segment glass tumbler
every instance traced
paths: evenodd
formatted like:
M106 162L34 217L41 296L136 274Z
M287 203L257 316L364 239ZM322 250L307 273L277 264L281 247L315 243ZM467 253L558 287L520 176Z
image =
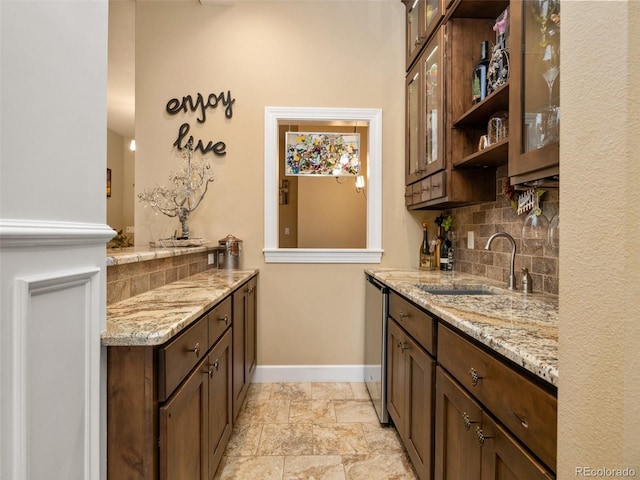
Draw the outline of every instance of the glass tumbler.
M492 116L489 120L488 125L488 144L493 145L507 138L509 134L509 120L507 112L498 112Z

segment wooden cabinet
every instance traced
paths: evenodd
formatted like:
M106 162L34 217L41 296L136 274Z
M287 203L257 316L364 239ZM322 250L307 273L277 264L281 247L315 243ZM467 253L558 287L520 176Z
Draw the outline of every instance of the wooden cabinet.
M257 294L257 279L254 277L239 288L233 295L233 317L234 321L233 338L233 410L235 420L240 410L257 363L257 320L256 316Z
M407 57L406 68L408 70L428 40L439 24L443 16L444 8L444 4L449 0L402 0L406 7L406 53Z
M389 414L397 429L419 478L423 480L432 479L434 418L433 407L435 361L429 353L433 345L433 319L393 292L390 295L390 314L387 337L388 346L387 351L387 405Z
M107 350L107 475L109 479L169 480L186 478L208 480L214 476L231 433L234 417L235 380L242 382L238 390L243 400L256 363L256 277L254 276L164 345L157 346L111 346Z
M557 397L518 371L440 323L438 330L438 368L436 384L436 480L465 478L486 480L502 478L527 479L552 479L556 464ZM509 471L513 476L503 477L505 471Z
M417 30L412 22L420 3L405 2L407 10L407 53L406 102L405 205L410 209L442 209L477 203L495 201L496 190L495 168L508 164L510 182L515 185L545 179L547 185L557 186L559 155L559 47L560 37L559 16L551 14L546 22L546 33L542 35L540 20L533 20L531 0L444 0L438 7L443 13L435 29L416 47ZM493 91L480 103L472 105L472 85L473 71L480 58L480 45L485 39L493 46L498 40L493 28L498 17L509 7L509 31L506 48L509 77L507 82ZM499 113L509 114L508 137L494 142L487 146L481 144L481 137L487 134L490 117ZM434 190L431 176L440 171L441 188ZM553 176L554 184L547 181ZM521 42L523 50L516 48Z
M510 126L511 136L509 156L509 175L512 185L557 176L559 171L560 99L559 95L560 71L560 21L559 12L554 9L555 2L550 4L545 14L534 20L532 2L527 0L512 0L510 9L511 13L511 44L523 46L520 50L512 48L510 59L512 75L510 97Z

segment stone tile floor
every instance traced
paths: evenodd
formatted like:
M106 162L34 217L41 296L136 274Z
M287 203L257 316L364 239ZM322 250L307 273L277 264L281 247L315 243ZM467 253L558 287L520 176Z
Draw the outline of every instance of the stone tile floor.
M395 429L381 426L368 396L364 383L265 383L250 385L246 401L239 415L223 458L214 480L416 480L415 475Z

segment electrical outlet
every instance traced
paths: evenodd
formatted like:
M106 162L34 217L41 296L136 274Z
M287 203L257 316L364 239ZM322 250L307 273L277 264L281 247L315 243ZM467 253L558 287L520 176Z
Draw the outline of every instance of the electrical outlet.
M289 235L290 234L290 230L289 227L285 227L284 229L284 233L285 235Z
M135 233L135 227L133 226L127 226L126 229L126 233Z
M211 254L208 254L208 265L211 265L215 263L215 258L213 253L209 253Z
M467 248L470 249L474 249L474 232L472 231L468 231L467 234Z

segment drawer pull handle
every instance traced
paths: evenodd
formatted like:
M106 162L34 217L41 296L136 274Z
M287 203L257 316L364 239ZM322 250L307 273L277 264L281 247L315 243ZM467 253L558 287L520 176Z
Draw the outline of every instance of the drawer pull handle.
M400 320L403 320L405 318L409 318L409 314L403 313L405 312L400 311L399 314Z
M478 441L479 446L482 448L486 439L491 438L490 436L484 434L483 430L478 426L476 426L476 433Z
M471 427L472 424L479 423L471 420L469 415L467 412L463 412L462 415L463 422L466 430L469 431Z
M225 314L224 317L220 318L218 318L218 321L224 321L225 325L228 324L228 314Z
M403 352L409 348L408 344L405 343L401 341L398 341L398 348L401 348Z
M200 351L200 345L198 341L194 347L194 348L187 351L195 353L197 359L199 357Z
M475 387L478 383L479 380L483 378L483 377L479 375L477 371L472 367L469 372L469 375L470 373L472 379L471 384Z
M525 416L512 411L513 414L520 422L523 428L528 429L529 427L528 422Z
M211 379L213 376L213 366L210 365L208 369L208 374Z

